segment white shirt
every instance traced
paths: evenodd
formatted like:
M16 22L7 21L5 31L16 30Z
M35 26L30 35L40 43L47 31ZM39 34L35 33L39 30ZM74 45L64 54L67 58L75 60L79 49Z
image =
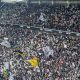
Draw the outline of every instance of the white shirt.
M4 67L7 69L9 69L9 62L4 62Z
M9 80L14 80L14 78L11 72L10 73Z
M48 56L51 55L53 56L53 50L50 50L48 54Z
M50 51L50 47L48 46L44 47L43 48L44 53L48 53Z

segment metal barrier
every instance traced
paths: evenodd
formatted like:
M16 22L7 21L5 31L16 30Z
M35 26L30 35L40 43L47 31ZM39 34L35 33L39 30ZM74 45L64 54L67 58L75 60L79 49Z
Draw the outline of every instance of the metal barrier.
M45 28L32 26L25 25L17 24L0 24L0 25L5 26L3 25L8 25L13 27L22 28L33 29L43 31L55 33L67 35L78 36L80 36L80 33L78 32L66 31L53 29Z

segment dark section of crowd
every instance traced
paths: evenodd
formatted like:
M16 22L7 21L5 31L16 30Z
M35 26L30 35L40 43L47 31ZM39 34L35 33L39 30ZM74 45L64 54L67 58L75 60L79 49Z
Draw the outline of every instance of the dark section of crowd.
M28 5L23 3L9 4L6 3L5 5L0 8L0 23L7 24L5 23L10 24L19 24L31 26L43 27L47 28L51 28L55 29L54 28L58 30L60 29L63 30L67 30L76 32L80 32L80 5L78 4L69 4L71 5L63 4L56 4L52 5L46 4L39 4L41 5L35 4L30 4ZM3 4L1 3L0 3L1 6Z
M3 80L36 80L80 80L80 37L68 35L65 35L56 33L52 33L41 31L32 30L28 29L12 27L8 25L4 25L6 26L0 26L0 37L6 37L10 40L7 40L11 43L12 47L13 48L7 48L0 45L0 61L2 61L2 63L0 69L2 68L3 64L5 64L9 62L11 63L12 61L11 69L10 69L12 77L11 79L8 79L9 77L4 78ZM27 56L26 59L29 59L31 55L35 55L38 59L39 64L35 70L29 68L28 65L25 64L21 58L17 58L15 55L14 51L16 48L21 50L21 51L25 52Z

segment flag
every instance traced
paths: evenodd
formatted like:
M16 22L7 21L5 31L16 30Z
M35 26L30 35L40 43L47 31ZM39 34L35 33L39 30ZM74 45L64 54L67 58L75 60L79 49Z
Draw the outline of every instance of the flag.
M42 14L40 15L39 20L44 21L46 21L45 17L44 19L45 14L44 13L40 13Z
M19 50L15 50L16 54L22 56L20 57L25 58L26 57L26 53L23 52Z
M7 72L6 68L3 68L3 69L2 73L3 77L7 77Z
M8 48L12 47L11 46L10 44L7 40L3 40L0 44L3 46L7 47Z
M27 62L34 68L38 65L38 61L36 57L31 58L33 59L27 60Z

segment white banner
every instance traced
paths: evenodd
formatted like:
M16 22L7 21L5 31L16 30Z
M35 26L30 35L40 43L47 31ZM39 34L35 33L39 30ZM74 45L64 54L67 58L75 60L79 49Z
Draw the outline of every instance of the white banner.
M1 0L1 2L5 2L9 3L18 2L25 1L23 0Z

